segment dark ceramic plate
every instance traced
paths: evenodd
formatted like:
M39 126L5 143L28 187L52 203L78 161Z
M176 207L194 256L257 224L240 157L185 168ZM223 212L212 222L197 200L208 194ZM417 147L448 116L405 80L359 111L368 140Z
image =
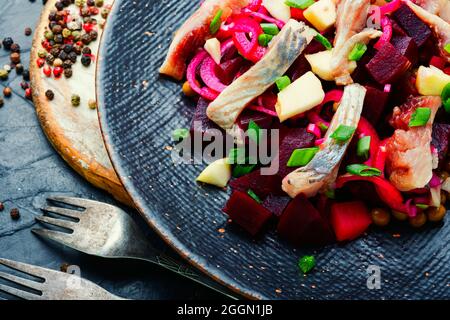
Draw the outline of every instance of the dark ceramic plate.
M146 221L173 247L198 268L245 296L254 298L309 299L377 299L450 298L450 229L447 215L447 223L434 227L428 227L418 232L405 227L395 226L391 229L371 230L367 236L346 245L335 245L315 250L296 250L279 239L274 232L254 241L236 227L227 224L227 217L220 212L229 195L222 191L197 185L194 180L203 167L188 165L172 165L170 153L165 147L171 145L171 131L176 128L189 126L194 104L182 96L180 84L159 77L158 70L175 30L198 5L200 1L174 0L117 0L107 24L107 30L102 48L98 82L101 125L109 152L119 175ZM307 253L316 255L317 266L311 274L304 276L297 269L297 259ZM368 289L368 266L380 267L381 289ZM221 228L226 228L225 234L217 231ZM401 237L392 237L397 232Z

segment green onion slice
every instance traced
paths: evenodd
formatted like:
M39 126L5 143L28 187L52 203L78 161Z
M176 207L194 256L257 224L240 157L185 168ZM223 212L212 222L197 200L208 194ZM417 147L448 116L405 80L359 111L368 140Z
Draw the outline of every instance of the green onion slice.
M371 141L371 137L369 136L365 136L360 139L357 144L357 155L366 159L369 157L370 145Z
M262 201L259 197L253 190L249 189L248 188L247 194L252 198L258 203L262 203Z
M415 127L422 126L426 125L431 115L431 109L429 108L424 107L420 107L416 109L416 110L411 116L411 118L408 126L411 127Z
M173 130L172 135L172 139L175 141L179 141L184 139L188 137L190 133L189 130L190 129L183 128L180 128Z
M327 198L332 199L336 199L335 190L336 189L328 189L323 193L325 194Z
M449 43L445 45L444 48L445 51L450 54L450 43Z
M307 165L312 159L319 150L319 148L317 147L313 147L311 148L295 149L292 153L287 163L288 168L289 167L298 167Z
M348 60L353 61L359 61L367 50L367 46L363 43L357 43L350 53L348 57Z
M327 38L320 34L318 34L313 38L317 41L323 45L327 50L331 50L332 49L332 45L331 44Z
M416 207L420 209L424 210L428 209L429 206L424 204L416 204Z
M266 47L268 46L273 37L273 35L267 34L260 34L258 37L258 41L261 46Z
M382 173L379 169L367 166L368 165L360 164L351 164L353 165L348 165L346 168L347 172L354 175L366 177L376 176L380 176Z
M299 259L298 264L299 269L305 274L309 272L314 268L316 264L315 257L311 255L306 255Z
M316 2L313 0L286 0L285 3L287 6L295 8L304 9L308 8L310 6Z
M217 33L220 28L221 24L221 18L223 13L223 9L219 9L212 20L210 24L210 30L211 34L213 34Z
M254 170L256 166L256 164L252 164L244 165L239 164L235 166L232 172L232 176L236 178L238 178L247 174L248 174Z
M279 77L275 82L277 86L279 91L281 91L287 87L291 84L291 81L289 77L287 76L281 76L283 77Z
M318 125L320 129L322 132L326 132L327 131L329 127L325 124L321 122L319 122Z
M450 113L450 83L448 83L444 88L441 94L442 101L445 109L447 113Z
M273 35L273 36L278 34L280 30L279 29L275 24L271 23L260 23L261 27L264 33L269 35Z
M251 120L248 125L247 134L249 138L258 144L259 144L261 134L260 130L261 130L260 126L255 122L252 120Z
M335 140L342 142L347 142L353 135L356 129L355 127L344 125L339 125L339 127L329 136Z

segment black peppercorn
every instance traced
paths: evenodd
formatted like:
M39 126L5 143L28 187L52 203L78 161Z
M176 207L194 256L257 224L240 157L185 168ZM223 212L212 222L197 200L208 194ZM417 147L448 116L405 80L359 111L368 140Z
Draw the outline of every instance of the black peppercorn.
M14 220L16 220L20 219L20 213L19 209L15 208L11 209L10 213L10 217Z
M55 57L59 56L60 50L61 52L60 48L56 47L52 48L50 51L50 55L51 55Z
M60 34L56 34L54 37L55 44L56 43L63 43L64 39L62 35Z
M62 0L63 5L66 7L70 5L71 4L71 0Z
M64 68L62 69L67 69L72 67L72 62L69 60L65 60L63 63L62 67Z
M23 65L19 63L19 64L16 65L15 70L16 68L16 73L20 75L21 74L23 73L24 69Z
M4 38L2 42L3 45L5 50L10 50L10 49L14 42L12 38L8 37L6 38Z
M10 61L15 64L20 63L21 58L19 53L15 52L14 52L12 53L11 53L10 57Z
M72 51L72 52L69 53L69 58L72 63L75 63L77 59L77 55L76 53Z
M78 45L75 45L73 49L73 53L74 51L77 55L81 55L82 51L82 47Z
M82 51L83 54L89 54L90 55L92 53L90 48L88 47L84 47Z
M25 36L30 36L32 33L32 29L30 27L26 27L28 28L25 28L24 32Z
M66 68L68 69L64 69L64 74L66 78L71 78L73 74L73 72L71 68Z
M89 32L90 38L91 36L91 41L93 41L97 40L98 36L98 35L97 31L93 30L94 31Z
M83 18L84 17L90 16L90 11L88 7L85 7L80 10L80 14Z
M20 84L21 88L24 90L28 89L30 87L28 82L22 81Z
M86 2L87 6L94 6L95 4L95 0L87 0L87 4Z
M46 98L51 101L52 100L54 99L54 92L51 90L47 90L45 93Z
M52 32L55 34L61 34L63 29L62 26L61 26L57 24L58 25L54 25L52 28Z
M14 52L20 53L20 51L21 49L19 44L15 43L13 43L10 48L11 51Z
M51 65L49 66L53 65L55 58L53 55L49 54L46 56L46 60L47 64Z
M1 201L0 204L0 212L4 210L4 205Z
M56 19L57 12L53 10L49 13L48 17L49 21L55 21Z
M63 49L65 52L69 54L70 53L73 51L73 45L69 44L66 44Z
M88 34L83 34L81 37L81 41L86 45L88 45L91 41L91 36Z
M59 1L55 3L55 6L58 11L60 11L64 9L64 6L62 2Z
M88 55L86 55L84 54L81 59L81 62L83 66L88 67L91 63L91 57Z
M0 108L4 106L4 102L3 98L0 97ZM2 209L4 208L2 203L0 201L0 211L4 210Z
M67 60L68 59L68 55L65 51L61 51L59 55L58 54L58 58L59 58L63 61Z
M22 73L22 76L23 80L28 81L30 80L30 74L28 69L24 69Z

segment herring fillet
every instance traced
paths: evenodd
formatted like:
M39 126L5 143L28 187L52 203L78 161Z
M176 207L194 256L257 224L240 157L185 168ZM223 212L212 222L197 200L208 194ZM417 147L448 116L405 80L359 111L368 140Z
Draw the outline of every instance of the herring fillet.
M308 197L314 196L321 190L333 183L336 178L339 167L351 139L343 143L335 140L329 136L341 125L353 126L355 129L358 125L364 102L366 91L364 87L358 84L352 84L345 87L341 103L331 122L325 138L325 142L322 144L321 148L307 165L292 172L285 177L282 182L282 188L289 196L293 198L301 193Z
M243 8L249 4L250 0L205 0L193 15L186 20L181 27L177 30L169 48L165 60L159 70L160 73L170 76L177 80L181 80L185 73L187 61L197 48L203 46L206 40L211 37L210 24L219 9L223 9L222 18L222 22L233 13L238 13Z
M218 125L224 129L231 129L240 114L250 102L265 92L269 87L275 83L276 79L284 75L293 62L298 58L315 34L315 31L308 27L303 23L293 20L289 20L277 36L273 39L267 52L262 59L253 66L245 73L229 85L207 108L207 116Z

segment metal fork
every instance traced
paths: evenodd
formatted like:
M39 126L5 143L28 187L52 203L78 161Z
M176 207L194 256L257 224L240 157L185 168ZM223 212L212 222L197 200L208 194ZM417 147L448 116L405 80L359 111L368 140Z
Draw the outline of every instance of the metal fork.
M32 292L6 285L0 284L0 290L16 297L28 300L121 300L125 300L112 294L95 284L76 275L52 270L23 263L0 258L0 264L10 268L40 279L41 282L31 280L0 271L0 278L34 291Z
M125 211L115 206L97 201L70 197L55 196L46 199L54 203L69 205L82 209L82 211L54 206L47 206L41 209L45 213L50 213L73 219L71 220L50 217L46 215L35 217L38 221L67 229L70 233L46 229L32 229L34 233L45 238L55 241L78 251L91 255L107 258L118 258L144 260L163 267L234 299L239 299L227 289L194 269L187 264L160 252L152 246L138 226Z

